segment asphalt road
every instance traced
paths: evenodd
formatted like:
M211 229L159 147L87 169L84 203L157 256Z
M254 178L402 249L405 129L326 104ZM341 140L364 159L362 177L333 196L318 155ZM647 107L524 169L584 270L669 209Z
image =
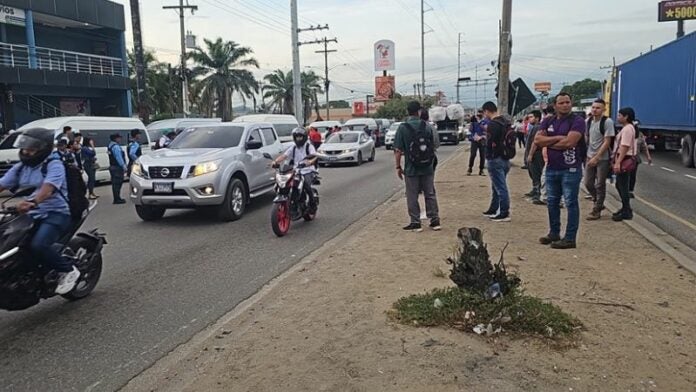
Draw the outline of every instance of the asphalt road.
M635 192L636 198L632 200L632 206L635 212L646 218L657 226L696 251L696 169L686 168L681 164L680 155L676 152L652 152L653 160L653 165L649 167L647 163L639 165ZM617 195L613 185L610 192Z
M264 285L393 195L403 184L395 177L392 153L383 149L378 150L376 162L357 167L322 168L323 182L320 188L321 201L318 219L312 223L294 222L287 237L279 239L271 232L269 215L272 195L253 201L242 220L230 223L217 223L214 218L192 211L169 211L163 220L153 223L140 222L131 205L117 206L110 204L110 196L105 196L83 229L98 227L107 234L109 243L104 250L104 270L102 278L93 295L84 300L72 303L54 297L27 311L12 313L0 311L0 369L1 389L11 391L109 391L117 389L161 357L225 314ZM441 161L449 157L456 148L443 146L439 154ZM98 188L98 194L105 195L111 192L107 186Z

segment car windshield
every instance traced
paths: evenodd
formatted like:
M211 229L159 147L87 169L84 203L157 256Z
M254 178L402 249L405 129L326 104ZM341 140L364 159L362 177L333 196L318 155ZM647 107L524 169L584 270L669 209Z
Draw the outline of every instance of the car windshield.
M346 128L350 130L354 130L361 131L365 129L365 128L369 126L365 124L351 124L347 125L344 125L344 128Z
M205 148L229 148L238 146L244 132L244 127L238 126L208 126L200 127L188 128L176 137L169 146L170 149Z
M392 131L396 132L401 124L402 123L395 123L390 126L389 130Z
M359 135L356 133L337 133L333 135L325 142L328 143L357 143Z
M292 130L296 128L298 126L294 124L273 124L274 127L279 137L286 137L291 136Z
M329 129L333 129L333 127L321 126L319 127L315 127L319 133L325 133L329 131Z

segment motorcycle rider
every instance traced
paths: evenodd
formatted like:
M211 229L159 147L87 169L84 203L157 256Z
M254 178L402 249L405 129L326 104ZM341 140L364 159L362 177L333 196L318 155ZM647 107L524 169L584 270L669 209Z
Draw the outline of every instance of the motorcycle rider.
M295 145L290 147L282 154L273 161L272 166L276 168L284 161L290 158L291 164L295 166L304 161L306 166L299 170L304 179L304 190L309 196L309 206L311 210L316 210L316 201L311 187L314 182L317 173L316 164L317 160L315 147L309 141L307 132L304 128L298 127L292 131L293 140ZM307 159L308 156L314 156L310 159Z
M0 192L7 189L12 190L31 188L36 189L28 198L16 205L18 213L27 214L34 220L36 228L29 247L31 252L42 264L58 273L58 282L55 294L66 294L72 290L80 277L80 271L69 261L51 246L69 231L72 221L67 200L68 193L65 168L59 153L53 151L54 139L54 131L41 128L33 128L23 132L16 140L13 146L19 149L20 162L14 165L0 180Z

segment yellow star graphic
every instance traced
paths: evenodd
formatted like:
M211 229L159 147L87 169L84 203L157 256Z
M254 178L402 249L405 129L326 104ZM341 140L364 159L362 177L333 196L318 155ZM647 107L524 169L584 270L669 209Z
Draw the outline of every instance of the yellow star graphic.
M673 10L670 10L666 11L666 16L669 18L673 18L674 16L674 12Z

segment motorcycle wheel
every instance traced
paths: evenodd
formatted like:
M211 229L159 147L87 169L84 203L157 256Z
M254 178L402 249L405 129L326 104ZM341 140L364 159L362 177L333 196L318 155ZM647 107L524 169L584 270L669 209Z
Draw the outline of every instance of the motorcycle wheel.
M99 253L93 255L91 262L86 265L78 265L81 275L73 290L66 294L62 295L63 298L73 301L87 297L94 289L99 281L102 270L102 255ZM90 254L94 247L93 241L82 237L74 237L68 245L76 255L80 249L84 249Z
M275 235L279 237L283 237L288 233L290 226L291 221L289 207L288 203L276 203L273 207L271 213L271 223L272 229Z

